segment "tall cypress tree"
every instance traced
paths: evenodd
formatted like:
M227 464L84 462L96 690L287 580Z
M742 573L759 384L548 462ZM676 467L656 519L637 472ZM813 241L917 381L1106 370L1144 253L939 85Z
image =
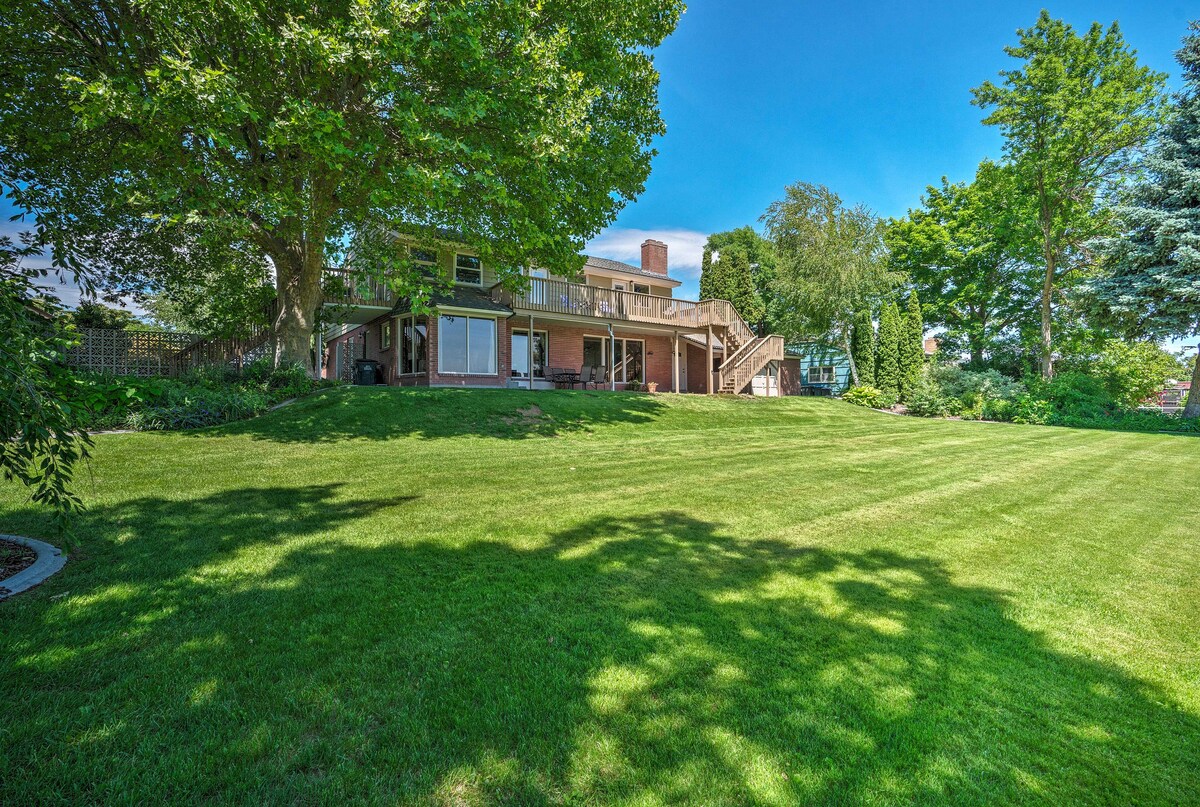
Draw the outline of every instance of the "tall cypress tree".
M907 398L915 388L919 380L924 362L924 327L920 303L916 291L910 292L901 324L901 332L898 356L900 381L899 385L901 398Z
M852 346L852 358L858 374L858 384L864 386L873 386L875 382L875 338L874 327L870 311L863 311L857 316L854 326Z
M898 305L893 301L883 304L881 311L876 356L875 376L876 386L885 393L892 396L899 396L900 374L899 358L901 335L901 325Z
M1123 234L1099 243L1098 250L1107 260L1107 273L1091 283L1091 291L1131 336L1184 337L1200 334L1200 21L1192 22L1177 58L1183 69L1184 89L1175 99L1174 113L1144 162L1144 179L1133 187L1125 202L1116 211ZM1183 414L1187 417L1200 417L1200 362L1192 373L1192 391Z

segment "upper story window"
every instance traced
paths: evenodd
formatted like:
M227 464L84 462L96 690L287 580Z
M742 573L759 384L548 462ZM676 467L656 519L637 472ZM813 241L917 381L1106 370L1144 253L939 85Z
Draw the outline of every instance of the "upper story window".
M437 255L436 251L414 247L410 249L410 259L423 273L431 275L435 273L437 262Z
M482 285L482 268L480 258L473 256L457 254L455 264L455 281L459 283L478 285Z
M647 284L643 284L635 282L631 284L631 290L634 292L644 294L650 294L650 286Z

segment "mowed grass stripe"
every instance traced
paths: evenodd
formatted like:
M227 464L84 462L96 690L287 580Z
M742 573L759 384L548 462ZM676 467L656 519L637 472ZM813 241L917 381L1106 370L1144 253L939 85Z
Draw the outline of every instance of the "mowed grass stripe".
M0 802L210 801L224 803L363 801L412 804L1195 803L1200 730L1196 646L1197 556L1190 501L1163 486L1163 467L1190 479L1200 468L1194 442L1165 437L896 418L825 400L754 400L568 392L337 389L251 422L185 435L101 436L81 546L64 572L33 593L0 605ZM45 536L50 522L12 487L0 489L4 529Z

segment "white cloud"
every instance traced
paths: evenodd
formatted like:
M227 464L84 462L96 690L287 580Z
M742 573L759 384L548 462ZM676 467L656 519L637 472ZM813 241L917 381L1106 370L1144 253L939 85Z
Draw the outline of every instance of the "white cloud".
M708 237L706 233L683 229L635 229L609 228L587 244L587 252L592 255L640 265L641 255L641 244L648 239L660 240L668 245L668 269L671 275L681 280L698 279L701 268L703 249Z

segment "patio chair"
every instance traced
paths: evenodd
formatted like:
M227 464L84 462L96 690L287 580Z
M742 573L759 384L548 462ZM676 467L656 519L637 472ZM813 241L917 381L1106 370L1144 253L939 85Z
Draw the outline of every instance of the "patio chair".
M544 371L544 376L546 380L551 382L556 388L559 384L559 378L563 372L563 368L547 367Z
M579 380L582 389L586 389L588 384L593 382L596 368L592 365L584 365L581 369Z
M591 382L594 389L598 389L602 385L607 385L607 366L593 366L593 373Z

